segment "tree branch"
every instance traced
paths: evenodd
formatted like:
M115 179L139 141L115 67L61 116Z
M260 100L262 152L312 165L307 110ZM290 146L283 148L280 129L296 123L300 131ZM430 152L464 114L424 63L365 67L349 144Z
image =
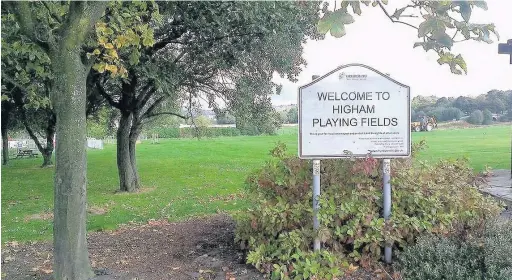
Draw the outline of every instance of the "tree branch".
M19 24L21 33L28 37L32 41L39 46L46 52L49 53L50 47L48 43L38 39L35 32L35 28L33 20L33 15L30 9L29 2L27 1L20 1L18 2L4 2L4 5L8 3L8 4L12 9L12 11L16 18Z
M62 23L62 19L57 16L57 15L52 12L49 6L47 1L41 1L48 11L48 12L50 16L51 17L56 21L59 23Z
M157 106L164 100L165 96L161 96L152 104L148 108L141 117L141 119L147 118L148 116L152 114L152 112L156 107Z
M142 94L138 96L142 96L142 98L137 98L135 107L140 109L144 107L148 100L150 99L154 92L153 83L152 79L151 81L149 81L142 91Z
M148 119L156 116L163 115L173 115L186 120L188 117L182 115L177 113L171 112L158 112L160 113L156 113L145 115L145 118Z
M76 48L81 47L85 39L87 34L91 31L94 24L103 14L109 2L103 1L93 2L71 1L69 5L69 12L66 21L61 25L65 28L61 29L62 33L62 40L66 42L69 47Z
M385 8L380 1L377 1L378 4L381 9L385 14L391 21L391 22L396 23L400 23L408 26L418 30L418 27L415 26L409 23L393 19L392 17Z
M173 64L177 64L181 58L185 55L186 52L184 51L182 51L175 59L173 62Z
M106 92L103 87L99 82L100 81L96 81L96 88L97 88L99 93L105 98L110 105L118 109L121 109L119 103L114 101L111 96L107 93Z
M459 31L458 28L454 34L451 39L452 39L453 42L454 39L457 35Z
M28 122L27 116L26 113L26 108L23 106L25 105L22 99L21 95L15 95L13 99L15 104L17 108L21 113L21 121L32 140L34 141L39 151L43 154L44 150L37 136L31 128Z
M22 117L22 122L29 135L32 139L36 145L38 149L41 153L44 153L44 149L41 144L37 136L34 132L29 125L27 119L26 121L26 117ZM23 111L22 115L25 115L24 110Z
M7 75L2 71L2 79L4 79L9 83L10 83L15 87L19 88L21 90L26 92L27 91L26 87L22 85L17 82L12 78Z

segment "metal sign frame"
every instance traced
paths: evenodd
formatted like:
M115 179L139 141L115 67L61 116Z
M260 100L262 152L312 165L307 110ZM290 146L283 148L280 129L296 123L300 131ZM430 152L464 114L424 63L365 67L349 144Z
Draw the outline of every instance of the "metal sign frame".
M302 159L323 159L346 158L365 158L370 154L337 154L328 156L316 155L308 155L306 156L302 154L303 141L302 136L302 90L316 83L342 69L353 67L362 67L374 72L394 83L406 89L407 91L407 99L409 105L407 109L407 120L408 124L407 141L407 152L400 154L386 154L372 153L370 157L377 158L407 158L411 156L412 145L410 128L411 124L411 100L410 87L397 81L389 76L367 65L356 63L342 65L324 75L317 78L311 82L298 88L297 102L298 106L298 122L299 126L298 141L299 145L298 150L298 156Z

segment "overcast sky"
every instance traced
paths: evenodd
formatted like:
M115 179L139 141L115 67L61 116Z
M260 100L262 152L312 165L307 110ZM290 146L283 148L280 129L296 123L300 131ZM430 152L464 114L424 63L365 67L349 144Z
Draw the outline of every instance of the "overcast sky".
M331 37L329 33L323 41L309 41L305 46L303 57L307 60L308 65L304 68L297 83L292 83L276 76L275 82L283 84L283 90L281 95L272 97L274 105L295 104L297 99L297 88L311 81L311 76L315 74L322 75L334 69L340 65L351 63L360 63L365 64L385 73L389 73L395 79L410 86L412 96L421 95L452 96L466 95L475 96L493 89L505 90L512 89L512 66L507 55L498 54L498 43L503 43L512 38L512 0L487 0L488 7L487 11L477 8L473 11L470 22L477 23L494 23L500 36L499 42L493 37L494 43L488 44L483 42L469 41L455 44L452 52L456 54L461 53L466 61L468 68L468 75L456 75L451 73L448 65L440 66L436 61L438 57L432 50L428 54L421 47L413 48L413 43L419 40L415 29L402 24L392 23L378 7L374 7L362 5L362 16L355 16L355 22L346 26L347 34L339 39ZM388 10L391 15L397 8L403 7L407 0L389 0Z

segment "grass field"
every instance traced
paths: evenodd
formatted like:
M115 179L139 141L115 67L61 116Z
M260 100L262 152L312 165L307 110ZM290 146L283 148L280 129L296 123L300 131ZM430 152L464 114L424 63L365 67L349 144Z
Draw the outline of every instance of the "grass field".
M250 171L261 166L269 156L268 152L279 140L289 145L290 153L297 154L297 128L288 127L281 130L277 136L239 137L228 137L209 139L183 139L161 140L160 144L141 143L137 148L139 170L144 188L144 192L133 194L116 193L118 183L114 145L107 145L104 150L90 150L88 154L88 199L89 207L92 211L88 217L88 230L114 229L120 224L144 222L150 219L166 218L172 220L179 220L186 217L240 209L247 206L245 200L237 197L242 192L244 179ZM2 242L15 240L20 241L51 239L52 229L51 217L53 201L53 169L40 169L41 159L22 159L11 161L8 167L2 167L2 218ZM479 171L487 165L495 169L510 169L510 150L511 128L507 126L493 126L483 128L452 130L440 130L429 132L413 133L413 141L426 140L429 148L421 153L420 158L430 160L446 158L468 157L472 166Z

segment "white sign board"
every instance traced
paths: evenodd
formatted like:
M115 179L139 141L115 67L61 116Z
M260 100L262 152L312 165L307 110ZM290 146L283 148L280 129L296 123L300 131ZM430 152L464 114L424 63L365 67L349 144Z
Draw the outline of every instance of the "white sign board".
M410 156L411 151L410 104L410 88L398 82L386 75L368 66L360 64L348 64L340 67L306 85L299 88L298 98L299 110L299 157L312 159L330 158L365 157L369 154L375 158L397 158Z

